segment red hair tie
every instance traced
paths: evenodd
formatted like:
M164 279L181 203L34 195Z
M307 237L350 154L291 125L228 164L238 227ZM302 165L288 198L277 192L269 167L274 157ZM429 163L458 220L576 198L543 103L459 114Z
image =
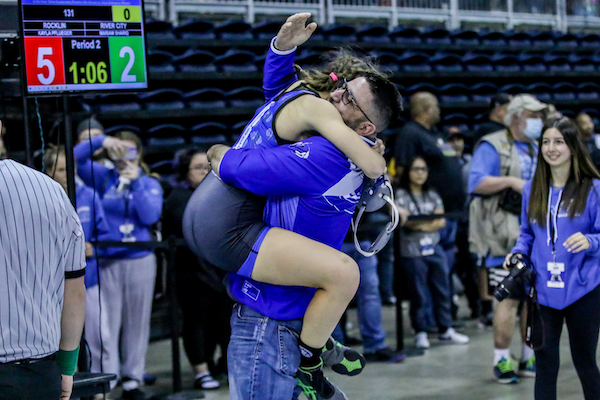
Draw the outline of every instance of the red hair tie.
M329 74L333 81L338 81L338 77L336 76L334 72L332 72Z

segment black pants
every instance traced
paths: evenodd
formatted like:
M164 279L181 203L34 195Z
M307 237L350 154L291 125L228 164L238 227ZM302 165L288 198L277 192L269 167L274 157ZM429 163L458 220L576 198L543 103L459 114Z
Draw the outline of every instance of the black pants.
M600 400L600 373L596 360L596 355L600 326L600 285L597 288L563 310L558 310L541 306L540 313L542 319L545 344L541 350L536 351L536 367L535 400L555 400L557 396L557 380L560 362L559 357L559 345L563 322L566 321L569 337L572 359L583 388L584 395L586 400ZM539 341L541 334L540 330L534 330L535 339Z
M202 281L197 272L191 268L186 266L177 268L177 295L182 313L183 320L182 333L184 348L191 365L195 365L207 362L212 374L227 373L226 362L227 349L231 330L229 320L232 312L233 302L229 297L225 290L219 291ZM214 364L213 357L217 344L221 348L222 356L218 366Z
M27 364L0 364L0 400L59 400L61 393L61 375L57 364L54 359L47 359L35 363Z

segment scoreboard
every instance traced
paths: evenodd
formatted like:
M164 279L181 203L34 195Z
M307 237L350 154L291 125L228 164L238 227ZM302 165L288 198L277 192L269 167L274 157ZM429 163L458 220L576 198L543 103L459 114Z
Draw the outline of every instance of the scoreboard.
M20 6L24 47L26 89L28 94L58 94L68 92L106 90L132 90L147 89L148 83L145 48L142 0L20 0Z

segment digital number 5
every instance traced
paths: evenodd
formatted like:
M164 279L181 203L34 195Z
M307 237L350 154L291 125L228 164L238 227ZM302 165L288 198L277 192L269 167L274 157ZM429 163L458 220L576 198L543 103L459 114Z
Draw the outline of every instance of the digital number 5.
M48 67L48 75L46 78L42 73L38 73L37 77L41 84L45 85L49 85L54 81L55 77L55 67L51 60L43 57L47 56L51 56L53 53L53 47L38 47L37 67L39 68Z

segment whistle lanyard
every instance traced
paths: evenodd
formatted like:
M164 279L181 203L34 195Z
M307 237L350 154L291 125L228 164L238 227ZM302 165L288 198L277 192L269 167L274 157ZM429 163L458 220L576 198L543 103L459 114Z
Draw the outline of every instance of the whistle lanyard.
M560 207L562 201L563 189L561 189L558 195L558 199L554 216L552 213L551 202L553 190L552 186L550 186L548 198L548 207L546 224L547 228L547 244L548 246L552 245L553 262L557 261L556 260L556 243L558 239L558 232L557 226Z

